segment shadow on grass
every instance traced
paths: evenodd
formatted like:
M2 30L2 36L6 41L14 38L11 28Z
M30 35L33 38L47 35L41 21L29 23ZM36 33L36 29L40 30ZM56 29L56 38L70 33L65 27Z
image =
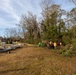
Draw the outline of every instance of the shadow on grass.
M23 69L19 69L9 70L0 71L0 74L11 72L20 71L26 70L27 72L28 68L21 68Z

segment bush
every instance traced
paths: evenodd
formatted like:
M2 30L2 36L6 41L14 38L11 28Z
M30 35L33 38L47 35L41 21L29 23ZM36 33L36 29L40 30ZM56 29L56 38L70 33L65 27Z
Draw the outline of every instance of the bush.
M62 53L66 52L66 50L62 50L61 49L60 54L64 54Z
M41 47L45 47L47 45L44 43L38 43L38 45L36 46Z
M76 39L72 39L72 50L75 51L76 51Z
M73 52L72 48L73 48L71 44L66 45L65 48L64 46L60 52L60 54L64 55L65 56L71 56Z
M63 36L62 39L64 45L70 44L71 42L71 40L69 36Z
M63 56L71 56L72 54L72 50L67 50L61 54L65 55Z

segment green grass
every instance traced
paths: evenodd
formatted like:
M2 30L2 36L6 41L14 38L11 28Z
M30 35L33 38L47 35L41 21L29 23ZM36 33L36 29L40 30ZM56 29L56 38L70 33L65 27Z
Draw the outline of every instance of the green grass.
M4 53L0 54L0 75L76 75L76 59L75 55L74 57L63 57L62 55L58 54L56 50L50 50L46 48L35 47L31 46L32 47L27 47L14 51L12 51L9 55L8 53Z

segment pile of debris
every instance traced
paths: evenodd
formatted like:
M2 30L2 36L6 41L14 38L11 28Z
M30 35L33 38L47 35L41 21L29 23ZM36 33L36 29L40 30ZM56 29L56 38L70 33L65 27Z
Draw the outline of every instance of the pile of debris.
M0 44L0 50L1 54L3 52L8 52L12 50L19 49L17 48L21 48L25 45L23 43L13 42L13 44L6 44L5 42L2 42L1 46Z

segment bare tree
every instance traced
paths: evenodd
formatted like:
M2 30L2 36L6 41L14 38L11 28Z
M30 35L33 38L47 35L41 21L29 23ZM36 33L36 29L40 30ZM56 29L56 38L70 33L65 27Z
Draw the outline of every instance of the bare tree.
M16 28L6 28L5 31L5 37L8 38L18 39L22 37L21 36L20 31Z
M40 4L42 10L42 14L43 18L45 18L49 16L49 13L50 9L49 11L51 4L52 6L53 0L42 0Z
M71 0L69 1L73 2L74 5L76 5L76 0Z
M19 24L22 29L24 36L25 40L27 37L28 40L36 42L34 41L37 41L38 38L40 38L40 30L39 29L37 20L36 15L34 15L30 12L28 12L28 15L24 15L26 14L22 15L22 17L20 23L21 24Z
M9 32L9 28L6 28L4 32L6 38L9 38L10 36Z

